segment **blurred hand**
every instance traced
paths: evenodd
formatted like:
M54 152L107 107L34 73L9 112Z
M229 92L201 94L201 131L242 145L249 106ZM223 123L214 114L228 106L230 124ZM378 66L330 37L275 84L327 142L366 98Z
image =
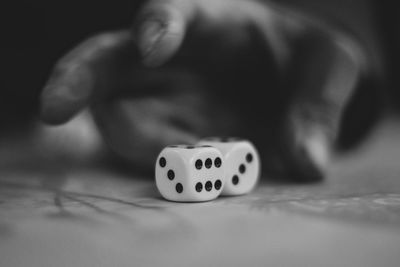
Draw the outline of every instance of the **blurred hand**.
M358 61L350 45L335 36L327 34L306 19L296 16L257 0L151 0L146 2L135 18L132 29L98 35L87 40L74 49L58 62L41 97L41 115L44 121L50 124L63 124L84 108L89 107L106 142L114 152L130 162L144 168L152 168L157 155L164 146L175 143L191 143L204 136L213 135L236 135L252 139L266 158L263 169L267 171L294 174L300 179L314 179L322 177L337 130L340 114L358 78ZM337 76L341 76L345 72L344 81L338 81Z

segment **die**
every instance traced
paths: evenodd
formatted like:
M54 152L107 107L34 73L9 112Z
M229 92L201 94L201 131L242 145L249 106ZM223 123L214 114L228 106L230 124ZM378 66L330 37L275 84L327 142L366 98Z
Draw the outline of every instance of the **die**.
M196 202L209 201L215 199L221 194L224 183L224 169L223 156L219 150L207 145L198 146L188 145L173 145L165 148L161 151L157 159L155 169L155 175L156 185L161 195L167 200L181 202Z
M225 167L225 181L222 193L222 195L240 195L248 193L254 189L259 179L261 168L261 164L258 152L253 144L248 140L230 137L228 138L213 137L200 140L197 145L209 145L218 149L222 153Z

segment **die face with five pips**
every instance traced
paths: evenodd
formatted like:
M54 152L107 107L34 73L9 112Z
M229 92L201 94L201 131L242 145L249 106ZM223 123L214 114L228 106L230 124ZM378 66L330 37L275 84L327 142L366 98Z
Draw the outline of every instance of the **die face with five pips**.
M209 145L218 149L222 153L223 157L225 170L224 185L222 195L239 195L248 193L253 190L259 180L260 172L260 160L259 155L254 145L248 140L236 138L224 138L214 137L201 140L197 145Z
M169 146L163 149L157 158L155 170L156 182L157 187L162 196L167 200L183 202L196 202L213 200L219 196L224 186L224 168L223 157L220 151L213 147L206 145L200 145L196 146L188 145Z

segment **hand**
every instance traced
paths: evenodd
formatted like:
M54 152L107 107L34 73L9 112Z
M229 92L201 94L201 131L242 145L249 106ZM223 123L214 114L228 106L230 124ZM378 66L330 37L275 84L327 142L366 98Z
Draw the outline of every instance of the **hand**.
M320 178L323 173L332 140L332 127L339 119L316 121L313 116L301 116L306 109L312 115L330 114L330 110L322 112L319 98L325 91L326 79L310 86L300 78L299 73L321 72L330 79L344 65L355 70L345 82L342 98L346 100L358 76L356 64L346 50L335 44L335 39L325 35L306 20L290 16L278 9L256 0L153 0L147 2L136 16L132 31L122 31L102 34L85 41L59 61L42 94L41 114L44 121L53 124L64 123L85 107L89 107L106 142L114 152L136 165L152 169L156 156L164 145L175 143L193 143L201 136L216 135L235 135L253 139L265 157L264 171L279 169L282 173L289 170L299 177ZM315 64L301 70L294 76L293 66L298 66L299 60L291 55L301 55L300 60L306 58L328 67L316 68ZM329 52L328 57L322 59L316 56L321 51ZM313 44L312 50L303 48L306 43ZM287 84L286 80L299 82ZM339 111L345 105L339 105Z

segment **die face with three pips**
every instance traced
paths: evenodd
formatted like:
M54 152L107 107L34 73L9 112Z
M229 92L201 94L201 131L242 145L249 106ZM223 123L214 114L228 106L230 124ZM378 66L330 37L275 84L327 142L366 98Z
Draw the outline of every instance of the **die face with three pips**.
M240 195L248 193L253 190L259 180L260 172L260 160L259 155L254 145L248 140L236 138L227 138L214 137L208 138L199 141L198 145L209 145L218 149L222 153L223 157L225 171L224 184L222 195L232 196L235 195Z
M179 145L175 146L169 146L163 149L157 158L155 171L156 183L158 190L165 199L173 201L186 202L197 202L213 200L219 196L224 186L224 167L223 156L219 150L213 147L206 145L199 145L195 146L189 145Z

